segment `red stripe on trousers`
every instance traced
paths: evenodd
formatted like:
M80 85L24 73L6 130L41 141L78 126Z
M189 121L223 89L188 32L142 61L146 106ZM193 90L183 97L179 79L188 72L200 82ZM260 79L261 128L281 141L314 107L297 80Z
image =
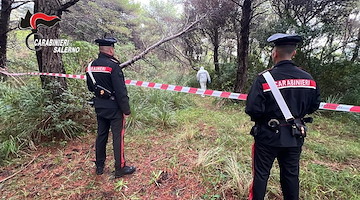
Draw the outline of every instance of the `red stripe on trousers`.
M254 163L254 158L255 154L254 156L255 150L255 141L252 146L252 168L253 180L250 186L249 191L249 198L247 199L252 200L253 198L253 187L255 174Z
M120 135L121 133L120 138L121 136L120 149L120 159L121 161L120 166L122 169L125 165L124 150L124 142L125 126L125 114L123 117L122 129Z

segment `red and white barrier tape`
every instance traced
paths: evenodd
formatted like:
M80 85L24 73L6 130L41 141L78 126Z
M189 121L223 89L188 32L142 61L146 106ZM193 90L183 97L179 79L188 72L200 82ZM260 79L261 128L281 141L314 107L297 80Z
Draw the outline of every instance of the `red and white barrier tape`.
M0 73L2 73L9 76L15 76L32 75L37 75L35 76L41 75L57 77L72 78L77 79L81 79L86 80L86 76L84 75L74 75L68 74L52 73L43 73L35 72L19 73L11 73L4 71L0 70Z
M128 85L140 86L142 87L160 89L164 90L181 92L186 93L197 94L201 95L203 94L209 96L219 97L226 98L242 100L246 100L247 96L247 94L243 94L227 92L211 90L203 90L198 88L188 87L174 85L155 83L151 82L147 82L132 80L127 80L124 82Z
M127 80L124 82L128 85L140 86L142 87L160 89L164 90L181 92L186 93L197 94L201 95L203 94L209 96L226 98L233 99L242 100L246 100L247 94L234 93L221 91L209 90L203 90L198 88L188 87L173 85L148 82L132 80ZM319 107L319 109L337 111L349 112L360 113L360 106L326 103L322 102ZM73 75L69 74L51 73L40 73L36 72L20 73L9 73L5 71L0 70L0 73L10 76L36 75L41 75L58 77L69 78L79 79L86 80L86 75Z

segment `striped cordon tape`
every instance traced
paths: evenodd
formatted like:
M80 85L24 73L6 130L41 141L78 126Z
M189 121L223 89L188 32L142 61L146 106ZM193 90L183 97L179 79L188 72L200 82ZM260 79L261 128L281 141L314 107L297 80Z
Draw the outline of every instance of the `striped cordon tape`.
M127 80L124 82L128 85L138 86L142 87L160 89L164 90L181 92L186 93L197 94L201 95L203 94L209 96L225 98L241 100L246 100L247 94L234 93L221 91L211 90L203 90L198 88L179 86L175 85L163 84L151 82L140 81L134 80ZM69 78L86 80L86 75L76 75L56 73L41 73L37 72L17 73L11 73L1 70L0 69L0 73L10 76L36 75L36 76L40 75ZM321 102L319 109L337 111L349 112L360 113L360 106L347 105L341 104L336 104Z

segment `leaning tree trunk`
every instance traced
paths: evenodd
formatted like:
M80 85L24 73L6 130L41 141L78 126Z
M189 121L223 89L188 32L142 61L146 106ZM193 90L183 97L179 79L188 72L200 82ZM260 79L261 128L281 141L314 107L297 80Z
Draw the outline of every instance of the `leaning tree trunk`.
M64 66L62 62L62 57L60 53L54 53L53 51L54 47L42 47L42 49L36 52L36 55L40 72L66 73L65 72ZM43 76L41 77L42 87L45 89L52 91L52 95L53 99L57 99L67 88L67 83L65 78L55 77ZM60 8L59 1L55 0L35 0L34 11L35 13L40 12L44 13L48 15L56 15L61 17L61 12L59 12ZM52 27L42 26L38 27L38 32L42 35L44 39L59 39L60 24L59 23Z
M242 11L241 26L240 33L237 33L237 59L238 69L237 69L235 85L234 92L240 93L244 88L245 85L247 81L248 59L249 43L250 25L252 9L251 6L251 0L245 0L243 4Z
M8 40L7 34L9 27L9 23L11 11L11 4L12 4L11 0L2 0L1 3L1 9L0 28L0 67L5 67L6 65L7 55L6 57L7 47L7 38ZM2 74L0 74L0 81L6 79L6 76Z

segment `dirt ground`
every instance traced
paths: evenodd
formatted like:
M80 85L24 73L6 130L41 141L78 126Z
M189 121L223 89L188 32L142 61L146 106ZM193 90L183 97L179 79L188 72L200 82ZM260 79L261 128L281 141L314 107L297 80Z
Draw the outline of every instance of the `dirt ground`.
M170 134L160 132L154 135L125 136L125 153L127 165L134 166L138 169L134 174L115 179L113 175L113 157L111 139L111 135L109 138L106 167L103 175L96 175L94 162L95 154L94 144L95 139L95 135L90 135L72 140L66 144L48 147L40 147L35 151L28 155L27 158L5 167L0 168L0 180L1 180L13 174L21 169L35 157L34 161L18 174L0 184L1 193L0 198L5 199L124 199L199 199L206 193L205 189L201 184L200 178L196 173L194 163L197 157L196 152L176 142L176 138L169 136Z

